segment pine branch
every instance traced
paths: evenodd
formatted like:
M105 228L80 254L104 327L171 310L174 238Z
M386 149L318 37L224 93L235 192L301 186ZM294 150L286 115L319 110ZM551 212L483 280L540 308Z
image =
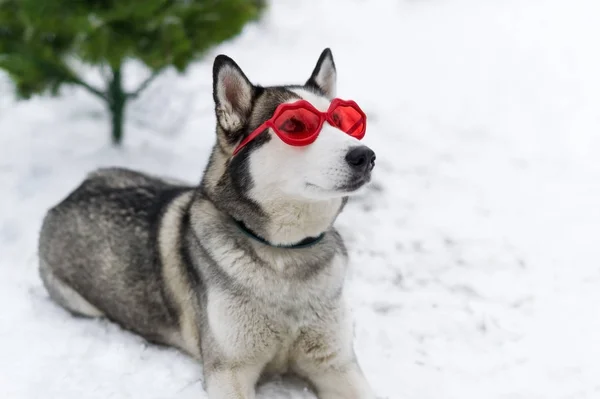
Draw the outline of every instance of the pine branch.
M84 81L78 78L73 74L68 79L69 82L80 86L84 88L90 92L91 93L104 100L108 100L108 99L105 93L94 87L93 87Z
M162 67L155 71L143 82L140 85L136 90L132 92L127 94L127 97L132 98L137 98L141 92L145 90L166 68L167 67Z
M37 63L41 68L45 68L50 71L57 76L63 79L67 82L78 85L84 88L89 91L89 92L106 101L109 100L105 93L89 84L81 79L77 77L77 75L68 68L64 66L59 65L34 55L29 55L29 57L32 61Z

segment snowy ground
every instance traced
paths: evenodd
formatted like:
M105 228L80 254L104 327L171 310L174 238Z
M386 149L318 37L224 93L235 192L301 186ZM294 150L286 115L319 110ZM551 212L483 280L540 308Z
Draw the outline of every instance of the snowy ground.
M210 82L211 58L219 51L233 56L252 79L264 85L305 81L323 47L331 46L339 70L339 96L358 100L371 118L366 140L377 151L378 163L372 188L349 206L337 223L350 245L352 261L349 284L356 316L356 347L362 366L380 396L391 399L598 399L600 395L600 160L600 53L598 49L600 6L597 1L519 0L329 0L277 0L263 22L217 50L183 77L165 76L131 111L132 119L149 118L151 123L131 122L126 146L118 151L107 146L106 119L98 102L74 88L57 100L40 99L14 104L0 80L0 277L0 397L14 399L36 398L204 398L198 365L176 351L153 346L107 322L75 319L50 302L37 274L36 240L44 211L63 197L93 167L118 164L198 182L214 137ZM278 380L261 388L259 398L313 398L300 385ZM165 131L181 125L180 135L170 136Z

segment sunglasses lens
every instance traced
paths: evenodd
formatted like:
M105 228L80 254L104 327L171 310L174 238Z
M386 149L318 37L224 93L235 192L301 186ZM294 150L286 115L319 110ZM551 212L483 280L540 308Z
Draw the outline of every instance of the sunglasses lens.
M356 108L350 105L340 105L334 109L331 117L335 125L344 132L356 138L362 138L364 135L366 125L364 116Z
M320 121L320 117L309 110L301 108L297 109L287 110L281 113L274 121L275 127L283 134L292 137L296 140L300 140L308 138L316 132L319 126Z

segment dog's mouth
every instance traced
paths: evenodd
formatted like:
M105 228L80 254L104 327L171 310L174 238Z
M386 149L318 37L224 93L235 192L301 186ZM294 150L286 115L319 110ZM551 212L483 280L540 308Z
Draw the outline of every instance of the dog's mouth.
M368 183L371 179L370 173L365 175L355 178L349 181L342 185L337 186L334 190L340 192L346 193L350 193L354 192L358 190Z
M367 174L350 179L346 182L340 185L337 185L332 188L326 188L315 184L309 183L306 184L307 187L311 188L323 193L327 193L346 196L353 193L357 191L370 182L371 178L370 172Z

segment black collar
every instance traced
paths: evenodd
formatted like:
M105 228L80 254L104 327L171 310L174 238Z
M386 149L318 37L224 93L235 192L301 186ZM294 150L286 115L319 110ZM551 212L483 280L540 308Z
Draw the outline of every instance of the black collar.
M242 232L249 237L254 239L266 245L279 248L295 249L302 248L310 247L316 244L322 240L325 235L325 232L315 237L307 237L300 241L294 244L289 244L281 245L273 244L256 234L251 230L242 222L234 219L235 223Z

